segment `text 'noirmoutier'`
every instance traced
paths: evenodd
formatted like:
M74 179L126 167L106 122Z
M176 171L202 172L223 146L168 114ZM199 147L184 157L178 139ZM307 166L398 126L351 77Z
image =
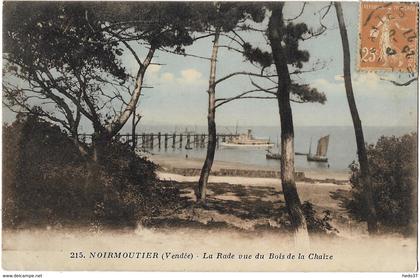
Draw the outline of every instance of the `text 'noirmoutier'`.
M241 254L237 254L230 252L218 252L210 253L204 252L200 254L194 254L190 252L140 252L132 251L118 252L104 251L94 252L70 252L70 259L129 259L152 260L190 260L194 259L211 260L333 260L333 255L324 253L308 252L310 253L293 253L289 252L267 253Z

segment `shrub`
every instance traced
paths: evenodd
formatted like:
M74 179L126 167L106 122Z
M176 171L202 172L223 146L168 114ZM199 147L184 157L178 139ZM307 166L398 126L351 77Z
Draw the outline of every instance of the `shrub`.
M5 227L15 227L58 224L67 225L88 225L129 226L135 224L140 218L158 214L167 205L171 205L170 196L167 191L174 192L173 188L161 187L158 183L154 172L156 167L153 163L135 155L128 146L114 141L109 148L105 165L98 165L81 157L78 150L70 138L59 127L31 116L18 118L14 123L3 127L3 223Z
M367 149L372 185L374 203L376 210L379 223L383 230L408 234L413 233L416 228L417 206L416 202L417 190L417 134L413 133L399 137L381 137L375 145L369 145ZM352 196L347 206L349 210L355 218L362 221L366 221L366 209L360 176L360 170L357 164L353 163L350 167L352 171L351 182L352 188L351 192Z
M111 172L114 178L124 179L127 182L142 184L145 186L150 185L147 183L154 183L156 180L156 176L155 172L157 168L156 164L146 159L139 156L134 152L132 150L131 146L127 143L122 143L117 140L114 140L107 150L105 155L106 157L103 164L105 170Z
M3 127L3 223L7 226L14 226L23 221L35 223L40 223L42 219L47 219L51 222L55 221L54 215L58 211L65 217L70 217L83 200L80 195L81 191L78 187L83 184L82 180L84 168L80 166L82 161L70 139L56 126L40 121L33 117L20 117L12 125ZM74 205L74 210L68 207L69 203ZM72 199L71 203L62 199Z
M308 230L310 233L321 234L337 234L339 231L330 224L331 219L332 221L331 212L328 210L324 210L322 217L317 216L316 210L314 208L312 203L305 201L302 205L302 209L305 216L306 221Z

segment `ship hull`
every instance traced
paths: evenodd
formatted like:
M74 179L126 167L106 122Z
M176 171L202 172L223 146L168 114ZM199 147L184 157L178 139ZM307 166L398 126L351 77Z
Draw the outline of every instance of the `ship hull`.
M307 159L307 161L318 162L328 162L328 158L327 157L315 156L309 156L308 154Z
M279 153L272 153L270 152L266 154L266 159L282 160L281 159L281 154ZM295 155L303 155L307 156L307 154L296 152L295 151Z
M281 154L271 153L267 153L266 155L266 159L270 159L279 160L281 159Z
M219 144L223 147L232 148L271 148L275 145L273 144L257 144L259 143L251 144L243 144L231 143L223 142Z

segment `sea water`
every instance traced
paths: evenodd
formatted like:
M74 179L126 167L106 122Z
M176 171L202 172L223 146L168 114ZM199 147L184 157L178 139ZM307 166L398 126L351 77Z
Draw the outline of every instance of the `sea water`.
M312 140L312 153L316 152L317 143L319 138L326 135L330 135L327 157L328 157L328 163L313 162L308 162L305 155L295 155L295 166L297 170L323 169L340 170L348 170L352 161L357 160L357 151L354 130L352 126L332 126L328 127L313 126L309 127L295 127L295 152L308 153L310 144ZM230 148L219 146L216 151L215 158L217 160L231 162L237 162L249 165L260 166L271 168L278 168L280 164L279 160L266 159L266 148L248 148L244 147ZM239 128L222 126L217 128L217 133L246 133L247 129L251 129L252 133L255 138L268 138L274 145L270 152L279 152L278 146L280 145L280 128L272 126L261 126L241 127ZM374 144L382 136L400 136L412 132L416 132L416 127L412 126L391 127L363 126L365 141L369 144ZM172 138L168 142L168 147L165 151L163 144L163 137L160 151L157 147L149 151L153 154L160 154L164 155L197 158L204 159L206 154L206 148L196 148L192 141L194 137L191 137L191 150L185 150L186 139L184 136L183 147L179 149L179 142L174 150L172 147ZM184 132L186 131L199 134L206 133L206 126L140 126L138 133L153 133L157 134L158 132L171 134Z

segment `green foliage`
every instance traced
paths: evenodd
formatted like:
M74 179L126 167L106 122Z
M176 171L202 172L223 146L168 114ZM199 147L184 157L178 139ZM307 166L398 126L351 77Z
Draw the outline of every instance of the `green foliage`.
M235 2L218 2L216 3L206 3L200 5L200 15L203 21L207 24L216 28L220 28L221 32L229 32L235 29L240 21L242 22L248 19L257 22L263 22L265 15L265 10L263 6L257 3Z
M383 230L387 230L409 234L415 232L417 213L417 205L416 201L417 191L417 134L413 133L398 137L381 137L375 145L369 145L367 151L369 162L369 168L371 176L374 203L377 213L378 220ZM363 186L360 175L360 170L358 164L354 163L350 165L352 172L351 180L352 188L352 197L348 205L349 211L358 219L362 221L366 221L366 207L363 192Z
M136 183L139 181L146 180L150 181L156 179L156 173L157 165L145 158L140 157L132 151L132 148L128 142L122 143L115 138L106 148L103 155L103 161L101 161L101 166L107 171L112 172L113 178L116 179L124 179L120 181L123 182Z
M295 24L291 23L287 23L289 24L283 29L284 31L282 35L282 40L285 45L285 55L288 59L287 63L292 65L298 68L303 68L303 62L309 61L309 51L299 50L299 40L302 40L302 35L308 32L308 26L304 23Z
M302 205L302 210L305 216L306 221L308 230L310 233L319 234L336 234L340 232L330 224L332 218L330 210L324 210L321 219L317 214L314 208L312 203L305 201Z
M94 31L95 21L86 22L87 11L79 3L59 2L9 2L4 4L4 51L8 60L19 67L23 74L33 75L33 70L37 68L55 69L59 72L80 72L98 69L108 72L122 80L128 77L118 59L118 43L108 44L104 33Z
M264 51L263 51L259 48L253 48L251 44L249 43L244 43L243 45L244 55L247 60L253 63L257 63L262 66L261 67L265 68L271 66L273 63L273 59L271 53Z
M325 93L321 92L319 92L316 88L312 88L308 85L304 84L304 85L293 83L291 85L291 91L293 95L294 100L297 102L307 103L310 102L317 102L323 104L326 102L326 97Z
M278 25L279 34L283 47L284 55L287 60L287 64L291 65L297 69L301 69L303 67L303 63L308 62L310 56L308 51L299 49L299 41L303 40L303 36L309 33L309 29L305 23L300 23L296 24L290 21L286 26L282 18L280 22L276 22ZM294 101L303 103L310 102L316 102L324 104L326 100L325 93L319 92L316 88L312 88L306 84L301 85L293 82L290 88ZM262 72L274 64L273 56L272 52L264 51L257 47L253 47L250 43L245 42L242 46L244 51L243 54L246 59L252 63L260 65L262 69ZM279 4L282 8L283 3L266 3L267 9L279 9Z
M3 223L5 227L17 227L55 225L101 225L114 226L119 225L126 226L135 225L139 219L159 214L167 206L172 206L174 196L178 196L175 188L159 185L154 172L156 166L152 163L136 156L124 145L113 143L109 152L114 154L108 156L108 163L104 165L99 165L89 160L83 159L71 139L56 126L31 116L20 116L18 120L11 125L3 127Z
M295 24L291 22L285 26L281 24L282 28L280 30L282 31L280 35L281 40L284 44L284 51L287 58L287 64L292 65L297 68L302 68L304 62L308 62L310 56L308 51L302 50L299 49L299 41L303 39L303 35L308 33L308 26L304 23ZM250 43L245 43L243 46L244 50L244 54L245 58L252 62L257 63L264 68L271 66L275 62L272 58L272 53L262 50L257 47L255 49Z
M110 86L116 91L128 81L129 77L120 61L120 47L118 43L106 36L105 32L98 32L99 24L80 3L60 2L9 2L5 4L4 41L5 74L3 80L3 90L5 97L5 104L13 111L22 110L58 123L75 135L81 118L82 113L91 121L102 122L101 109L109 109L109 99L103 96L103 91L109 91Z
M97 2L88 3L83 3L82 6L91 12L91 16L96 19L99 24L105 31L110 30L120 34L122 39L128 41L142 41L157 49L161 47L167 47L179 49L186 45L191 45L193 41L190 30L204 30L205 27L197 21L198 17L196 12L190 4L182 2L161 2L157 3L151 2L136 2L120 2L117 6L115 2L106 2L98 4Z
M65 217L71 218L75 217L72 213L79 208L82 199L80 186L84 185L80 177L86 174L84 168L78 166L83 162L78 155L77 150L64 133L57 127L44 122L40 122L34 118L21 116L12 125L3 127L3 222L5 226L16 225L22 221L39 222L41 218L54 222L54 217L50 217L58 210ZM57 179L61 174L62 180ZM74 208L68 205L73 204ZM64 186L67 190L63 191Z
M118 132L128 117L124 117L121 124L112 125L112 121L118 121L124 109L118 110L114 109L130 102L124 98L136 100L135 95L127 94L135 87L128 80L132 80L121 62L121 56L126 52L130 55L139 51L133 42L143 45L154 50L164 47L172 47L181 53L183 45L189 45L193 43L191 26L197 19L196 12L185 3L150 3L140 2L110 3L88 2L9 2L4 5L4 57L7 62L3 82L6 99L5 104L14 111L23 110L57 123L76 135L81 116L90 121L97 132L105 132L105 127L113 126L112 134ZM138 68L145 71L144 64ZM34 107L37 102L39 107Z

